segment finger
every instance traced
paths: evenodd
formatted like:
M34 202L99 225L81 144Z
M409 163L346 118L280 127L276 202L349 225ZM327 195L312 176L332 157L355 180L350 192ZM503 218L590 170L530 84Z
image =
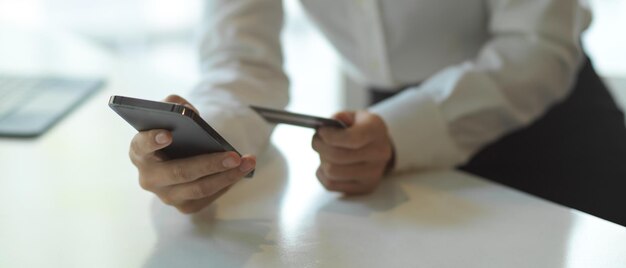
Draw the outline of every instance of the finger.
M384 166L381 164L375 163L368 163L364 162L355 164L343 165L334 164L326 162L322 162L319 167L323 173L329 180L336 181L361 181L363 182L370 181L383 176Z
M185 99L178 95L173 94L168 96L163 100L166 102L174 103L178 104L183 105L191 109L195 112L198 113L198 110L189 102Z
M364 132L357 128L353 126L346 129L340 129L329 127L320 127L317 132L319 136L324 142L328 144L336 147L340 147L350 149L357 149L362 147L373 141L372 137L368 137L367 133Z
M339 112L333 115L332 118L336 119L342 122L347 126L351 126L354 124L356 117L356 113L352 111L341 111L343 112Z
M365 146L374 141L377 137L373 131L369 131L366 125L360 125L356 124L345 129L341 129L332 127L322 127L318 129L317 133L322 140L326 143L333 146L345 148L350 149L356 149L361 148Z
M146 160L146 158L154 154L154 152L168 146L172 141L172 136L169 131L165 130L153 129L155 130L142 131L136 134L131 141L130 150L129 154L134 163L138 161Z
M192 182L172 186L172 188L168 191L166 199L168 199L168 203L180 203L189 200L196 200L212 196L221 190L237 182L252 170L256 164L256 161L254 157L247 156L247 157L242 158L242 164L237 168L231 169L224 172L204 177Z
M318 132L323 141L331 145L351 149L355 149L360 148L376 140L379 140L387 135L386 127L383 120L378 115L364 111L357 112L346 112L335 115L339 118L344 117L352 117L345 120L353 120L353 124L349 127L345 129L340 129L327 127L323 127L318 130Z
M381 160L385 160L391 153L391 147L376 145L372 143L362 148L356 149L349 149L330 145L325 143L317 134L313 136L312 143L312 148L319 153L321 161L339 164L353 164L361 162L371 162Z
M331 180L326 177L321 169L318 169L317 174L318 179L327 190L335 192L340 192L351 195L365 194L370 193L376 188L376 184L368 183L363 183L356 181L335 181Z
M187 201L180 205L177 205L176 208L182 213L187 214L196 213L208 206L223 195L228 191L229 191L232 186L229 186L219 191L215 194L209 197L197 200L193 200Z
M148 172L152 174L151 178L150 187L159 187L187 183L203 177L219 173L237 167L241 164L241 158L236 152L225 152L221 153L217 153L205 154L181 159L177 159L163 162Z

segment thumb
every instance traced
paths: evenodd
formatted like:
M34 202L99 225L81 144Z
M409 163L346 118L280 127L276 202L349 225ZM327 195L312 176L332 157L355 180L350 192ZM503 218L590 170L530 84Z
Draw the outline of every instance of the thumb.
M350 126L354 124L356 116L356 113L353 111L341 111L343 112L339 112L334 115L333 114L333 118L338 120L342 122L348 126Z
M185 99L182 97L178 95L173 94L168 96L163 100L166 102L174 103L178 104L183 105L191 109L195 112L198 113L198 110L190 103Z

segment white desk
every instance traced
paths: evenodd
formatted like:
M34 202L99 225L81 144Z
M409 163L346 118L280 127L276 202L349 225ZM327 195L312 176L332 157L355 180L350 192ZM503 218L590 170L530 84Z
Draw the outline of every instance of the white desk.
M292 127L278 127L273 139L276 146L260 157L256 177L240 183L214 206L193 217L183 215L161 204L149 193L142 191L138 185L134 168L127 159L128 144L134 131L105 105L110 94L133 92L155 78L115 67L120 72L113 75L108 88L98 94L45 135L38 140L16 140L0 139L0 267L344 267L626 267L626 228L527 195L468 175L451 171L426 174L409 174L388 180L373 195L347 199L322 189L314 176L318 158L309 147L311 131ZM155 98L163 92L154 91L148 97Z
M193 217L183 215L161 204L150 194L142 191L137 184L136 173L126 156L127 145L134 131L105 106L110 91L103 91L41 139L30 141L0 140L0 267L135 267L143 265L150 267L260 267L606 267L623 267L626 263L626 228L454 171L418 175L413 174L391 179L372 195L358 198L345 198L323 190L314 178L315 154L308 148L311 131L292 127L280 127L275 134L276 146L260 157L260 163L255 178L241 183L213 207Z

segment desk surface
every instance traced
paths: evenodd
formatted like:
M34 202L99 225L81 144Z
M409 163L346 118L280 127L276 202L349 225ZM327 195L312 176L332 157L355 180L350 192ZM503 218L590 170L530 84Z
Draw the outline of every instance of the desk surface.
M486 267L622 267L626 261L626 228L468 175L451 171L423 174L408 174L387 180L373 195L355 198L346 198L324 191L315 178L316 156L308 147L312 131L293 127L278 127L273 139L275 145L261 156L256 176L237 185L214 206L195 216L183 215L157 201L152 195L141 190L137 184L136 172L127 159L127 145L134 131L107 108L106 101L111 91L106 90L93 98L46 135L37 140L0 140L0 267L94 267L172 267L208 266L227 267Z
M183 215L162 204L138 186L135 170L127 158L128 143L135 131L105 106L109 95L123 93L133 95L138 87L151 87L136 81L155 81L151 77L113 66L120 72L113 75L108 88L95 96L41 138L34 140L0 139L0 267L370 267L623 267L626 262L626 228L465 174L452 171L422 174L407 174L389 179L372 195L350 199L327 192L319 185L314 175L319 160L309 147L312 131L293 127L278 127L273 137L274 146L260 156L256 176L237 185L214 206L194 216ZM158 98L167 92L154 91L141 96Z

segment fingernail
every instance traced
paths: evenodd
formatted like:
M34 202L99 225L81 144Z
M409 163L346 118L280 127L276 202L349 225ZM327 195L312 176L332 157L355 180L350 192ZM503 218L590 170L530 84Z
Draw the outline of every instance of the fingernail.
M238 164L236 160L232 157L229 157L222 161L224 167L229 168L233 168L237 166Z
M246 172L250 171L253 167L253 164L251 160L244 160L242 164L240 165L239 170L242 172Z
M158 144L164 144L168 142L169 140L169 139L166 134L167 133L161 132L156 135L155 140Z

